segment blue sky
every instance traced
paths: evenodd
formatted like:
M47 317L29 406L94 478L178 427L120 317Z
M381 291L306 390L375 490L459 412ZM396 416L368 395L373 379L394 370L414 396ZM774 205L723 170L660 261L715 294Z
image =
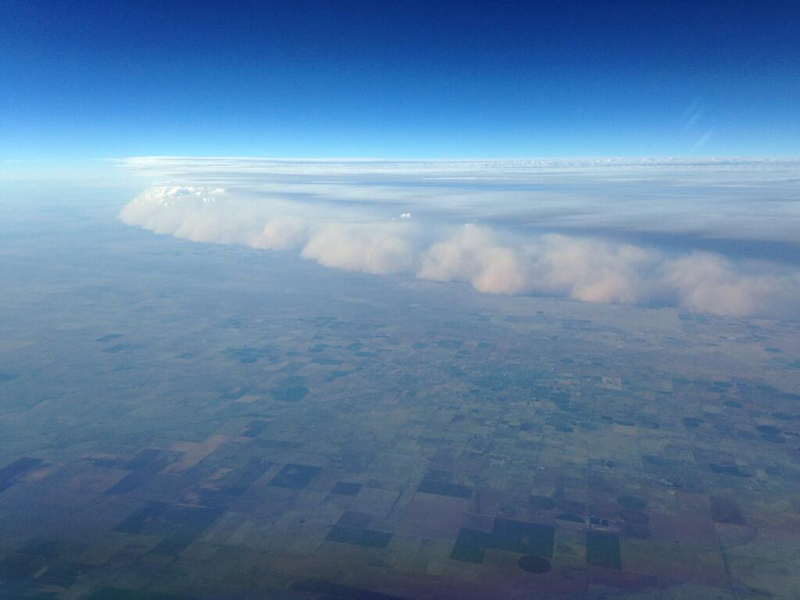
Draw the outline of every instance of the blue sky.
M800 3L796 2L435 2L233 2L51 2L6 0L0 10L0 159L60 161L143 155L315 157L511 157L721 155L800 155Z

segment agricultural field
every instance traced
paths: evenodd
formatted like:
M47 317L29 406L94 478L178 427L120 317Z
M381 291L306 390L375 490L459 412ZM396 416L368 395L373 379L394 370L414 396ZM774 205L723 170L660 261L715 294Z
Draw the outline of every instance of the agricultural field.
M95 220L57 214L47 227L25 228L24 212L10 218L29 246L25 254L3 249L4 305L0 359L0 587L2 597L59 599L344 598L383 600L406 598L531 598L742 599L798 597L800 561L800 325L790 321L705 316L675 309L590 305L566 299L483 295L465 285L333 271L282 253L186 242L102 221L104 208L86 207ZM69 249L58 255L30 250L45 239Z

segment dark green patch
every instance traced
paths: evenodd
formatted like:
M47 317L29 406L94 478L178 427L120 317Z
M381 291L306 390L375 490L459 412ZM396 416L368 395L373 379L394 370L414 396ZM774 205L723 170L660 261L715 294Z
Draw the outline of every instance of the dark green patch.
M158 518L165 513L168 508L167 504L160 502L151 501L127 518L113 530L119 532L133 534L144 534L154 531L156 526L155 524Z
M270 481L270 485L280 487L295 489L304 489L316 475L322 471L321 467L294 464L288 464Z
M88 596L88 600L191 600L191 598L186 596L179 596L149 592L135 591L108 587L104 587Z
M276 401L293 402L301 400L309 393L309 389L304 386L289 386L285 387L280 387L274 388L269 392Z
M450 556L451 559L478 564L482 564L489 541L491 535L483 531L462 527Z
M551 568L551 564L549 560L535 555L526 555L519 558L518 565L522 570L532 573L539 574L549 572Z
M649 528L645 525L626 523L624 526L624 532L626 536L631 538L638 539L650 539L651 535Z
M248 393L248 389L243 387L238 387L225 392L221 396L222 399L227 400L237 400L243 397Z
M113 333L104 336L95 340L98 342L104 343L122 337L122 334Z
M121 495L129 493L144 483L150 480L170 462L161 456L161 452L156 449L143 449L132 459L125 464L123 468L134 470L103 493L106 495Z
M760 425L755 427L760 433L767 434L776 434L780 433L780 430L774 426L768 425Z
M256 348L248 347L236 348L230 347L223 351L223 354L227 357L235 360L239 360L241 363L248 364L255 363L260 359L266 357L270 357L274 359L272 356L272 350L269 348Z
M137 470L145 468L153 462L160 455L161 451L153 448L145 448L137 452L135 456L124 464L124 469Z
M260 447L273 449L288 450L296 449L302 446L301 442L286 440L261 439L257 439L256 442Z
M254 438L260 434L263 431L270 425L270 421L259 420L255 420L248 423L247 428L241 434L243 437Z
M371 514L355 511L345 511L337 521L336 525L339 525L354 528L365 529L372 519Z
M793 420L798 418L797 416L786 413L780 412L774 412L773 411L772 416L777 419L787 421Z
M566 393L560 392L553 392L549 394L549 400L551 401L563 410L568 410L570 402L570 395Z
M720 465L716 463L709 463L709 466L712 472L716 474L725 474L745 478L752 476L752 472L740 468L736 465Z
M347 496L355 496L359 493L363 486L361 483L342 482L337 483L334 487L331 492L333 494Z
M642 510L646 508L646 503L642 500L634 496L621 496L617 501L622 507L631 510Z
M553 510L556 506L556 502L553 498L542 496L531 496L529 499L529 503L535 508L542 510Z
M639 511L631 510L623 509L625 510L620 510L619 515L622 520L628 523L639 525L643 525L649 523L649 518L647 514L643 512Z
M156 531L166 536L153 548L153 552L158 554L177 555L186 548L218 519L226 509L225 507L196 507L172 506L157 520L160 526Z
M495 521L491 534L489 547L509 551L548 557L552 556L555 530L553 526L517 521L497 517Z
M485 552L488 548L546 557L551 557L553 549L555 530L553 526L496 518L491 533L465 527L461 529L450 557L455 560L479 564L483 562Z
M339 525L334 525L326 538L327 541L331 541L356 545L374 548L385 548L390 542L392 535L388 533Z
M318 356L314 356L310 362L314 364L324 365L337 366L344 364L342 360L335 359L328 357Z
M424 479L417 489L418 492L462 498L472 498L473 489L467 486L432 480Z
M14 485L19 477L23 475L27 472L41 464L42 459L27 457L23 457L0 469L0 492Z
M441 348L457 350L462 346L463 342L460 340L440 340L437 345Z
M570 513L558 513L555 518L558 520L570 522L583 523L584 521L583 517Z
M586 553L587 564L595 566L617 569L621 569L621 558L619 537L611 533L596 531L589 531L587 534L587 555Z
M429 469L426 473L423 479L427 481L446 482L452 482L453 472L449 470L439 469Z
M316 598L335 600L405 600L399 597L333 582L319 579L306 579L293 582L291 586L292 591L303 593L303 599L308 594L314 594Z
M731 498L716 496L711 497L711 515L714 521L724 523L738 524L743 525L745 521L740 508L737 502Z
M213 508L228 508L240 497L271 467L272 462L254 458L242 466L228 473L218 480L214 488L207 488L203 487L192 490L191 494L197 499L202 506Z

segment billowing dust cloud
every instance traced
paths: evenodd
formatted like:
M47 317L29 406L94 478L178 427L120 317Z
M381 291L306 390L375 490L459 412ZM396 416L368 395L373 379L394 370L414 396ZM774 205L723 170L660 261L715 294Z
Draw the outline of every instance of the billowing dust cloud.
M800 309L800 274L795 267L765 261L733 260L716 253L692 250L673 252L598 237L545 233L521 236L497 227L429 218L418 219L403 211L389 217L385 202L378 211L367 202L354 205L306 203L285 195L251 194L219 187L173 185L150 187L125 206L119 215L122 222L159 233L199 242L242 245L273 251L292 251L323 266L378 275L399 274L434 281L467 283L482 293L563 296L587 302L681 307L689 310L724 315L796 316Z

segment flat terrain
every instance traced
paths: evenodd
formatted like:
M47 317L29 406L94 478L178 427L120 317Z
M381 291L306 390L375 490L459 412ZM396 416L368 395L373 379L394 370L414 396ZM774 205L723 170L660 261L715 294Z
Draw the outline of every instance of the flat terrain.
M11 210L0 231L0 597L69 600L231 598L445 599L532 598L740 599L800 598L800 323L711 317L679 311L585 304L567 300L483 295L467 286L331 271L287 254L181 241L126 227L114 221L114 209L86 206Z

